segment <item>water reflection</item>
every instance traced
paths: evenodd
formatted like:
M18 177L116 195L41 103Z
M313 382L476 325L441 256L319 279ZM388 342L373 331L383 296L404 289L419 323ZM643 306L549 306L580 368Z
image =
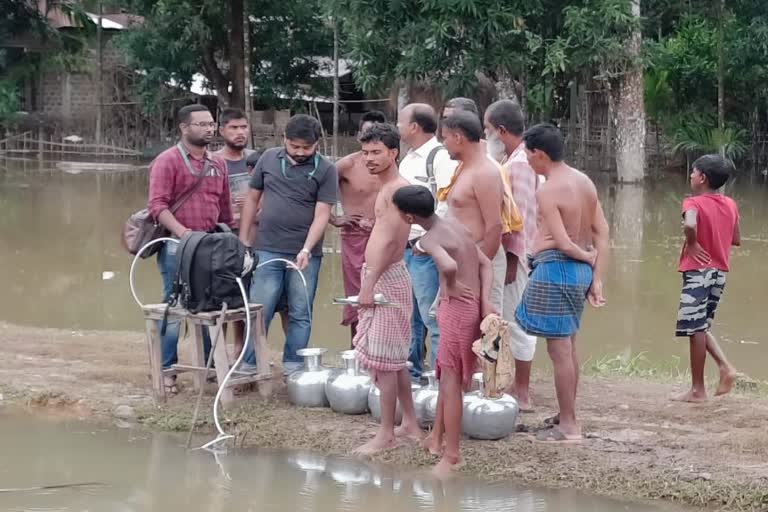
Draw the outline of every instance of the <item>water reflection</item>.
M145 202L147 182L143 174L88 174L70 175L56 169L40 170L36 161L30 168L0 172L0 279L6 292L0 295L0 321L72 329L142 330L142 319L129 294L127 277L130 259L118 242L123 220ZM689 189L682 178L657 180L644 186L620 186L598 181L598 190L610 224L612 237L611 258L604 284L608 305L598 312L587 307L578 343L583 358L622 354L627 358L642 351L655 363L670 363L677 357L687 358L687 347L673 336L681 280L676 269L682 238L680 232L680 202ZM768 289L760 284L768 251L768 187L738 182L728 191L740 206L744 246L734 252L732 270L714 330L735 366L753 377L768 379L768 368L760 362L768 337L762 323L764 304L768 302ZM340 326L341 310L330 301L342 293L340 261L336 253L325 255L316 300L312 345L330 348L332 354L349 346L349 331ZM143 300L159 299L160 285L155 262L142 260L137 271L137 287ZM269 334L274 347L280 347L282 332L277 321ZM325 242L332 252L338 249L339 239L332 230ZM538 350L536 366L549 367L545 350Z
M567 492L549 492L518 488L508 483L489 484L462 478L443 483L430 478L426 472L379 465L360 460L341 457L324 457L308 452L242 451L220 456L219 463L208 452L184 450L182 436L100 428L78 422L35 418L5 412L0 415L0 450L3 454L0 476L3 488L95 481L103 482L106 486L22 493L0 493L0 509L13 512L25 510L54 511L104 510L125 512L182 510L211 512L232 510L317 512L352 511L486 511L544 512L565 510L602 512L624 510L634 512L658 510L652 507L628 505Z

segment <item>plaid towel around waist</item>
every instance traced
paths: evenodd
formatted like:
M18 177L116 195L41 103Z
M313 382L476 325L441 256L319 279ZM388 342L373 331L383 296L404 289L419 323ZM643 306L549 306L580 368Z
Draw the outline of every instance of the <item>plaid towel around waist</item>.
M587 263L571 259L558 250L550 249L539 253L529 259L532 271L521 301L515 313L516 322L529 334L551 339L570 337L578 331L587 293L592 283L592 267Z

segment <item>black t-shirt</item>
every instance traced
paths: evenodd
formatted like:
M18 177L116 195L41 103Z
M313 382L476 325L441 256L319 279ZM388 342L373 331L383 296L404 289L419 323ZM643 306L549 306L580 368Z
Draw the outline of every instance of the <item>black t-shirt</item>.
M250 180L250 187L263 191L262 208L255 247L259 250L295 255L301 251L314 218L316 204L320 202L335 205L337 200L337 173L334 165L318 154L301 164L293 165L288 159L284 148L273 148L266 151L261 157L255 167ZM322 238L311 251L313 256L322 256Z

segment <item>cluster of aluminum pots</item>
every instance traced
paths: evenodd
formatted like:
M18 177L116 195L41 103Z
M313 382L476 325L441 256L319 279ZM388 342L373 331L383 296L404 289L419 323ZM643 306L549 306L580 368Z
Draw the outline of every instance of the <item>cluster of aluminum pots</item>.
M341 352L344 368L330 369L322 365L322 355L328 350L321 348L308 348L296 352L305 359L305 366L303 370L292 373L287 380L288 400L295 405L305 407L329 407L336 412L353 415L364 414L369 411L376 422L381 420L380 392L359 364L352 350ZM484 397L482 372L473 375L473 383L477 384L478 390L464 394L463 402L462 432L473 439L494 440L505 438L514 432L519 408L515 398L503 393L499 398ZM438 385L434 372L424 372L429 382L424 386L412 384L415 412L421 428L428 428L433 424L437 407ZM402 409L398 400L396 412L396 423L402 422Z

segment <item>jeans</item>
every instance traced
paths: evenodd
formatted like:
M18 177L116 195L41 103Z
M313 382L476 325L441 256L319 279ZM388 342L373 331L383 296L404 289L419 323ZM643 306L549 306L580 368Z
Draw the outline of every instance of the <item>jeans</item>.
M411 328L411 340L409 360L413 365L410 371L413 378L420 378L423 371L423 364L425 352L424 342L425 328L429 330L431 341L431 364L434 369L438 346L439 332L436 319L429 316L429 311L437 296L439 285L439 277L437 268L431 257L427 255L413 255L411 249L407 248L404 255L404 260L412 280L413 296L413 310Z
M165 242L158 255L157 261L163 284L163 302L167 302L171 293L172 284L176 274L176 254L179 244L171 242ZM165 334L161 336L161 341L162 363L163 369L167 369L178 362L177 348L180 322L175 320L174 322L168 321ZM204 353L207 362L211 349L211 341L208 328L203 328ZM161 329L162 325L162 321L158 321L158 328Z
M252 279L250 294L251 303L263 305L264 320L267 331L281 298L285 292L288 306L288 323L283 355L283 373L287 375L303 367L303 359L295 353L308 346L311 334L312 312L322 258L314 255L302 273L307 283L306 292L301 277L295 269L287 268L285 262L279 261L270 262L255 270ZM261 251L256 251L260 265L275 258L294 261L296 255ZM248 343L244 359L245 363L255 365L256 361L252 343Z

